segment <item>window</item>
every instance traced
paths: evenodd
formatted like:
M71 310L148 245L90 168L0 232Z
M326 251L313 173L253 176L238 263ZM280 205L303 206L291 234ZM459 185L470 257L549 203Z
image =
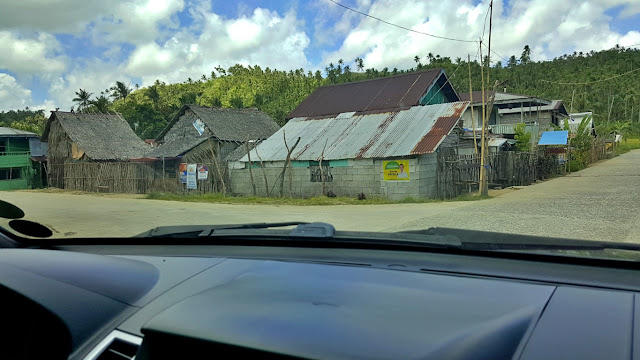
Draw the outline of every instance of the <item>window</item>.
M21 173L21 169L19 168L6 168L4 169L0 169L0 180L13 180L20 179L22 178Z
M5 155L7 150L7 140L5 139L0 139L0 155Z
M323 162L322 171L320 169L319 162L310 162L309 168L310 170L310 182L323 182L322 178L324 174L324 182L330 182L334 179L331 173L331 168L328 163L328 161Z

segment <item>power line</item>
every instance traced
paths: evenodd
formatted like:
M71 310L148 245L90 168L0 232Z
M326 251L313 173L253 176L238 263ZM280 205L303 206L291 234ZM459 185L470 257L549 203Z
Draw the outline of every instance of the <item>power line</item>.
M389 22L380 18L373 16L363 12L357 10L344 5L338 2L333 0L328 0L333 3L346 9L368 17L379 21L392 26L409 31L420 34L428 36L445 40L455 41L462 42L475 42L475 40L468 40L451 38L427 33L419 31Z
M636 69L620 74L607 78L593 81L589 82L556 82L545 80L540 80L541 82L545 82L554 84L563 85L588 85L590 84L602 82L610 80L627 75L628 74L638 71L640 71L640 68L636 68Z

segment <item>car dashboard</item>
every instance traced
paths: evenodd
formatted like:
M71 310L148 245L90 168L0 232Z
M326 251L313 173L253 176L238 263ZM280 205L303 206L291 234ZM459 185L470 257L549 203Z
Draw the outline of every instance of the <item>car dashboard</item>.
M0 290L4 307L3 358L136 359L185 358L207 353L207 357L248 355L263 358L350 359L631 359L639 356L633 350L640 342L640 330L636 312L640 276L633 266L594 266L561 258L534 256L519 258L513 254L467 254L442 252L419 252L342 248L308 248L279 246L133 245L109 245L106 241L98 245L61 245L46 249L0 249Z

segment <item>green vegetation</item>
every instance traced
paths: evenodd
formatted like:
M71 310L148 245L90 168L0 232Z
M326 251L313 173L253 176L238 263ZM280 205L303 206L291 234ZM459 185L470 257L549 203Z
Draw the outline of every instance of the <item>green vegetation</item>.
M434 68L444 68L453 86L460 93L468 92L467 62L460 58L453 59L430 53L417 55L412 58L416 65L410 69L368 68L361 58L354 59L355 71L341 59L325 67L324 72L299 69L285 71L255 66L234 65L226 70L219 66L195 80L190 78L181 83L167 84L159 80L149 87L130 86L114 78L114 86L95 94L79 88L73 101L81 111L114 111L122 113L136 133L142 138L154 138L184 104L196 104L207 106L244 108L257 108L267 113L282 126L286 116L307 96L319 86L390 76ZM564 55L549 61L534 62L530 59L530 47L526 45L519 57L513 55L508 58L491 57L490 77L501 82L500 90L551 99L563 99L569 112L593 111L598 134L610 134L613 130L627 136L640 137L640 83L637 79L639 71L620 76L640 67L640 50L617 46L604 51ZM18 127L29 116L33 117L40 113L27 110L0 112L0 125ZM471 62L471 74L474 90L480 90L480 65L477 59Z
M526 131L526 124L521 123L516 125L514 129L515 133L514 139L517 141L516 146L516 151L530 151L531 147L531 133Z
M364 200L358 200L357 198L343 197L338 197L332 198L324 196L313 197L308 199L283 197L284 198L268 197L242 196L224 196L221 194L185 195L166 193L151 193L146 196L146 199L190 202L220 203L229 204L254 204L277 205L314 206L337 205L374 205L393 204L416 203L426 203L460 201L471 201L487 199L491 197L484 197L472 194L463 195L451 200L425 199L409 197L398 201L394 201L379 197L368 197Z
M640 149L640 138L631 138L629 139L625 139L620 143L616 144L616 153L619 154L623 154L628 152L632 150Z

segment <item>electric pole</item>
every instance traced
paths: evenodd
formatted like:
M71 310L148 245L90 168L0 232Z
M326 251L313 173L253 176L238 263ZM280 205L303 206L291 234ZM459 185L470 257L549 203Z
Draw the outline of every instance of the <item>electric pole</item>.
M474 148L474 152L477 157L478 153L478 152L476 136L476 120L474 114L472 87L471 70L470 60L470 56L468 53L468 61L469 81L470 107L471 107L472 129L473 140Z

